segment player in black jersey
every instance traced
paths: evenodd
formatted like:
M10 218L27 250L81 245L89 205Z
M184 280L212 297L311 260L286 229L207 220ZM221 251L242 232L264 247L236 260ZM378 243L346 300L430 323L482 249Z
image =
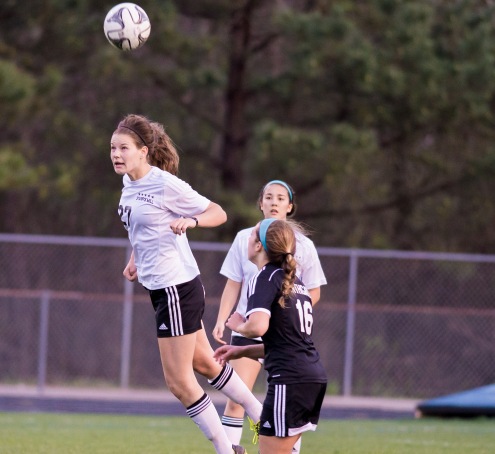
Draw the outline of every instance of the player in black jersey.
M248 289L248 305L245 319L241 314L234 312L226 323L227 327L240 333L246 337L252 338L262 336L262 345L239 346L225 345L215 350L215 358L222 364L231 359L247 356L253 358L265 357L264 366L268 373L268 390L263 406L259 431L259 446L261 454L289 454L295 442L303 432L316 429L327 383L326 374L311 337L313 325L312 302L306 287L296 276L296 261L294 257L296 244L295 233L300 227L293 222L266 218L253 229L248 245L248 257L260 270L251 280Z

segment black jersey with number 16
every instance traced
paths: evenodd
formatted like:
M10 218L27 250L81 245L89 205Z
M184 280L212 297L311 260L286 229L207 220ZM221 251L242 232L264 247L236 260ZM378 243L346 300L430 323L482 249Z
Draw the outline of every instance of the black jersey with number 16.
M297 277L290 298L285 300L285 308L281 307L278 301L281 294L281 289L284 273L282 269L273 264L269 263L262 268L251 280L248 287L248 302L246 316L248 317L255 312L260 311L267 313L270 317L269 327L267 331L262 337L265 349L265 355L264 366L269 375L268 379L269 383L281 383L285 384L300 383L327 383L326 374L314 345L311 335L313 326L313 311L311 298L304 284Z

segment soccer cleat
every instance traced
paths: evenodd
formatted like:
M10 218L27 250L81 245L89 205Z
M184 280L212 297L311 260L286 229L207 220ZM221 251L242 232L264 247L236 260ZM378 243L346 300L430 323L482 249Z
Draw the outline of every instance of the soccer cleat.
M247 454L247 452L244 447L243 447L239 445L234 445L233 443L232 447L233 451L234 454Z
M250 430L254 432L253 437L252 443L255 444L257 444L259 439L260 421L259 420L256 424L249 416L248 418L250 426Z

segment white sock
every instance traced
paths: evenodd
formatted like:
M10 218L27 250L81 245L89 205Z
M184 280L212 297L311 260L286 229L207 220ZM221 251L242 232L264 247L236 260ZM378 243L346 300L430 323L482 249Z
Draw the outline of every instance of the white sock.
M302 437L301 435L296 443L295 443L293 448L292 451L293 454L298 454L300 453Z
M240 378L230 365L226 364L218 376L209 382L214 388L222 392L230 399L244 408L247 414L255 423L259 422L262 409L262 405L251 392L244 382Z
M187 413L200 429L203 433L213 444L217 453L218 454L232 454L232 444L228 438L224 430L217 412L209 397L206 393L196 402L185 409Z
M243 426L243 418L239 418L231 417L223 415L221 419L222 424L227 435L232 444L239 445L242 436Z

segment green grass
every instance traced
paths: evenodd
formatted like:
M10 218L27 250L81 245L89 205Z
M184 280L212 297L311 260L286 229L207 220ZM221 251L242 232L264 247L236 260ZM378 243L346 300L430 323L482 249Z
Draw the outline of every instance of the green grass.
M0 413L0 454L102 454L106 453L167 454L200 454L215 453L210 443L204 439L198 428L186 417L160 417L38 413ZM303 454L406 454L411 453L440 454L493 454L495 447L495 434L494 421L489 419L456 420L421 419L413 420L321 420L316 432L306 433L303 438ZM245 429L243 441L250 454L257 454L257 449L250 444L250 431Z

